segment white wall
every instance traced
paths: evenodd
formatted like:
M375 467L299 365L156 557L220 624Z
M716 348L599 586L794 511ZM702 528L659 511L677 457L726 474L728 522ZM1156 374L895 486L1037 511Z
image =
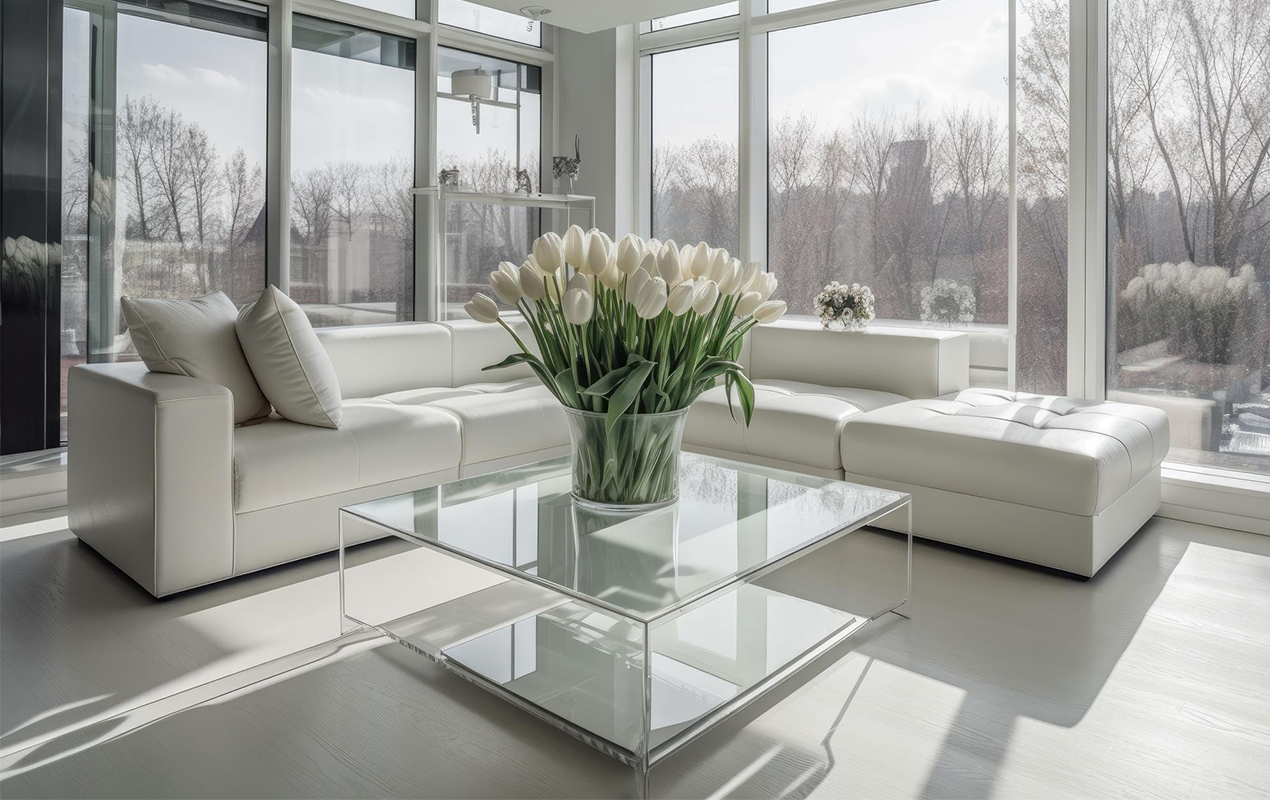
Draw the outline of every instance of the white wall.
M574 134L581 136L582 162L580 177L573 187L576 193L596 196L596 226L616 238L636 229L633 192L636 152L635 143L636 85L633 27L625 25L619 29L583 34L559 28L557 33L558 107L555 154L573 155Z

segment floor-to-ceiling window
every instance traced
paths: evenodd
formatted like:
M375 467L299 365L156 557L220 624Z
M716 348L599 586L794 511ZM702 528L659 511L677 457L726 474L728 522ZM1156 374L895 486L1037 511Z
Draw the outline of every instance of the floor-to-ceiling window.
M255 299L265 284L265 236L263 176L266 161L267 73L267 10L259 5L188 2L177 8L130 2L86 2L66 6L63 19L63 264L61 369L86 361L128 360L137 357L117 307L122 295L177 298L223 290L238 305Z
M1016 7L1016 118L1016 284L1014 341L1014 381L1017 389L1055 395L1067 395L1068 255L1068 204L1070 113L1069 87L1070 77L1070 0L1018 0Z
M701 241L739 253L738 182L738 42L733 40L654 54L651 58L651 166L652 235L664 240L673 239L681 245Z
M437 126L438 168L454 174L452 190L492 194L529 190L541 192L542 68L452 48L437 48ZM446 206L445 272L443 276L443 318L464 318L463 304L488 284L488 273L504 260L519 265L526 257L540 229L539 209L478 202L450 202ZM473 101L471 94L455 95L452 77L456 72L469 74L479 70L490 82L492 97Z
M947 0L774 32L768 36L768 262L793 313L814 314L813 297L829 281L869 284L875 293L879 318L936 324L981 323L1004 325L1008 322L1008 0Z
M1173 460L1270 474L1270 1L1114 0L1109 4L1107 232L1107 387L1115 398L1159 406L1169 412Z
M307 16L295 15L293 29L289 291L317 326L391 322L413 319L415 215L414 203L415 95L416 41Z

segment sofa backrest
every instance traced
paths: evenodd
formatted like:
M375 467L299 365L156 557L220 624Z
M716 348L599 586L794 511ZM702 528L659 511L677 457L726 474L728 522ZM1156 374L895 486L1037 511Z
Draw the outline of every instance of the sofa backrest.
M485 367L498 363L514 352L520 352L519 348L501 325L482 323L470 319L449 321L441 323L450 330L452 338L452 370L450 380L450 386L460 386L475 383L505 382L534 375L528 366L520 365L494 370L483 371ZM527 346L536 347L526 322L507 319L508 323Z
M930 398L969 388L969 336L966 332L874 326L859 332L834 332L822 330L818 323L800 320L782 320L776 324L755 327L751 333L747 366L751 378L800 381L828 386L857 388L895 393L911 398Z
M316 329L317 335L334 365L344 399L367 397L403 390L434 386L450 386L452 347L450 328L440 324L422 322L418 323L400 323Z
M345 399L360 398L425 387L458 386L474 383L505 382L533 375L532 371L524 365L482 373L483 367L500 362L518 348L502 327L469 320L457 320L440 323L423 322L324 328L315 329L318 337L332 361ZM524 322L516 322L511 325L528 345L534 345Z

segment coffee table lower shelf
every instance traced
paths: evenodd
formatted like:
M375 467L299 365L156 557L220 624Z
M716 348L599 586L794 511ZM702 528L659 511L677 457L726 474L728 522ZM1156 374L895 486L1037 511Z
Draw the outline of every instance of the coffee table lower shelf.
M648 797L651 768L740 711L869 624L891 612L903 617L904 600L869 616L856 615L749 583L741 584L672 621L649 629L651 657L651 708L643 709L644 652L642 626L630 625L568 598L557 605L441 649L402 632L410 627L406 618L374 626L346 615L348 622L375 630L528 713L635 769L642 797ZM758 621L755 625L733 627L732 651L695 640L719 632L719 619ZM743 655L757 635L763 643L749 649L759 654L759 664ZM745 608L764 610L760 616L737 613ZM646 735L650 746L645 753L641 743Z

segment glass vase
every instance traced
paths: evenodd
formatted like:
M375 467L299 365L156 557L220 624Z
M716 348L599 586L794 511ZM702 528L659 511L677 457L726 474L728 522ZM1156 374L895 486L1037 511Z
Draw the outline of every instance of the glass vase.
M624 512L647 510L673 503L678 497L678 464L684 426L688 409L652 414L623 414L610 429L604 413L565 408L571 437L573 497L580 504L601 510Z

